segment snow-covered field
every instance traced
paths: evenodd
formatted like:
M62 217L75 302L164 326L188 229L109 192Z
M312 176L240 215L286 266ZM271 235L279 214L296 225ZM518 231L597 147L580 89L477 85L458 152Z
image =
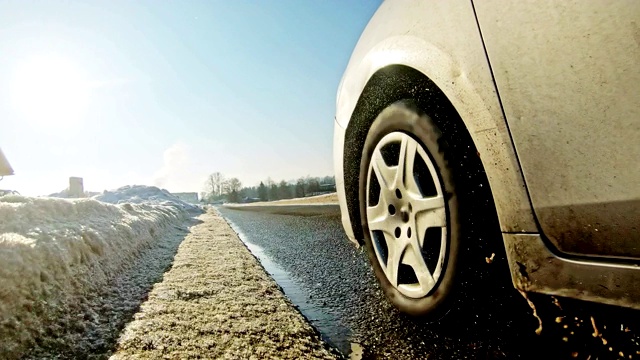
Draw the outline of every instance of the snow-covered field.
M334 204L338 204L338 198L337 193L330 193L328 194L298 198L280 200L272 201L264 201L249 203L233 203L225 204L226 207L247 207L264 206L297 205L313 205Z
M182 227L199 208L186 203L155 187L135 186L123 188L87 199L36 198L11 195L0 197L0 340L0 358L17 358L47 337L53 337L63 326L79 326L92 319L81 319L77 322L69 321L75 315L88 317L86 298L93 294L134 262L142 252L151 247L169 230L175 227Z
M133 186L125 186L113 191L106 191L102 194L95 196L92 198L100 201L114 204L131 203L141 204L139 203L176 206L188 211L193 211L198 209L198 207L183 201L174 196L166 190L155 187L147 186L135 185Z

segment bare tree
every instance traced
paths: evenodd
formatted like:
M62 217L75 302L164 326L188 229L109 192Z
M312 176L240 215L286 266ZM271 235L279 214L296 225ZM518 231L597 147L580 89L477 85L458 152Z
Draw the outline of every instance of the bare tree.
M223 193L224 184L225 180L224 175L219 172L213 172L209 177L210 182L211 180L212 186L212 193L216 195L222 195Z
M216 193L216 189L215 180L213 179L213 175L209 175L206 180L205 183L204 188L204 192L205 196L214 196Z
M214 172L208 176L205 182L204 191L210 199L214 198L223 194L225 180L224 182L224 176L219 172Z
M238 178L231 178L226 182L227 184L227 190L230 192L239 192L242 187L242 184Z
M227 201L234 203L239 202L241 196L240 192L242 188L242 185L239 179L235 178L231 178L224 182L225 191L227 199Z

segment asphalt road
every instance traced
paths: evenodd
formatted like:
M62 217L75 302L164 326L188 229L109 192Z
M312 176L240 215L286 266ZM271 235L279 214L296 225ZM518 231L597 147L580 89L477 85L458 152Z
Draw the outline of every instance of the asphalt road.
M491 263L484 261L484 254L477 254L482 259L473 266L489 266L482 271L483 276L469 277L460 300L453 305L450 312L439 321L430 323L401 314L387 302L375 279L363 249L357 250L345 237L338 213L313 216L282 215L220 208L220 212L231 224L292 301L319 331L327 341L347 356L354 350L362 353L364 358L424 359L541 358L579 358L583 359L640 358L639 338L635 331L640 324L638 312L533 294L529 295L543 324L541 334L536 334L539 323L527 301L511 286L505 259L499 253Z

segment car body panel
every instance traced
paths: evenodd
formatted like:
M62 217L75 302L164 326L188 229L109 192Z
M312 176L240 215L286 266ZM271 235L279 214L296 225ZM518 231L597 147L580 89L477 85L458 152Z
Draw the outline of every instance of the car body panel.
M341 216L341 220L347 236L357 247L359 247L359 243L355 237L351 224L346 200L344 180L344 171L342 158L344 150L345 129L341 127L336 120L334 124L333 151L334 163L334 170L336 185L336 190L339 200Z
M630 307L638 309L639 289L635 286L640 279L640 267L599 258L570 257L555 250L540 232L517 155L525 156L527 165L525 172L527 179L539 170L528 151L537 151L534 144L550 145L546 139L527 139L525 135L535 124L521 114L514 113L513 101L527 102L527 98L507 98L508 119L513 115L518 139L515 148L501 105L492 73L476 18L475 7L479 4L468 0L407 2L395 0L387 0L380 7L363 33L353 53L338 90L334 136L334 160L338 193L345 230L350 239L357 244L347 209L344 180L345 173L344 154L349 151L349 144L345 144L345 133L357 104L368 82L379 70L391 65L404 65L419 71L435 83L448 98L463 120L479 153L489 180L497 209L513 282L518 289ZM617 126L629 126L630 133L614 129L631 149L622 158L634 161L624 164L617 157L610 162L580 141L563 147L563 151L587 150L597 165L603 164L608 171L618 171L618 165L625 165L629 171L615 186L626 185L624 196L617 197L608 191L601 191L607 201L615 206L603 210L609 214L615 213L624 218L617 222L628 224L638 219L637 213L638 145L627 141L631 138L637 139L637 88L623 88L635 95L621 100L627 94L605 86L608 97L621 102L615 105L627 110L626 116L611 118L597 98L593 104L578 103L602 113ZM578 203L583 209L564 207L570 214L559 214L553 205L563 206L577 194L589 196L590 192L582 189L575 193L561 194L557 203L549 202L537 182L536 197L541 209L552 209L545 216L545 210L538 213L549 227L549 220L557 216L566 220L572 216L587 220L592 202ZM521 2L505 4L497 0L489 0L479 5L482 18L489 10L499 14L482 23L483 36L502 34L501 23L507 19L515 24L522 20L509 19L503 6L515 6ZM636 21L622 23L626 36L624 44L633 49L622 59L618 59L627 71L630 60L637 64L640 36ZM508 73L498 71L498 89L511 91L526 88L527 84ZM578 94L556 93L567 89L552 81L554 104L566 97L576 104ZM607 127L598 124L588 131L592 136L607 132ZM562 80L576 81L562 72L558 65L551 64ZM563 154L542 151L545 163ZM616 148L615 144L596 138L595 145ZM569 174L585 175L583 165L569 170ZM634 2L634 14L627 14L621 18L629 20L639 13ZM532 10L542 23L558 18L540 18L540 11ZM600 81L586 87L590 92L604 84ZM596 179L582 178L578 184L594 184ZM568 129L579 129L585 122L570 123ZM519 48L516 56L528 56L527 49ZM498 44L501 51L512 51L507 46L516 44ZM489 52L498 50L496 43L492 41ZM551 182L552 191L558 192L558 183ZM576 6L583 3L575 2L566 6ZM612 79L621 80L614 72ZM523 110L531 110L531 106L525 106ZM562 223L551 225L560 228ZM540 5L557 3L549 1ZM603 2L597 6L609 6Z
M344 131L347 126L361 94L370 77L377 71L389 65L404 65L414 68L427 76L445 93L460 115L469 131L484 165L493 192L502 231L507 232L536 232L537 228L518 163L497 96L471 4L468 0L459 0L443 2L408 2L389 0L382 4L364 31L352 56L339 88L336 113L336 132ZM341 160L340 144L334 148L336 179L344 176ZM343 184L338 191L341 203L345 203ZM344 133L336 135L337 140L344 142ZM348 233L352 233L350 223L344 227Z
M550 252L538 234L503 234L503 238L512 278L515 287L526 292L535 292L585 300L637 309L640 309L640 289L637 285L640 281L640 267L636 265L561 258Z
M499 0L475 1L478 19L506 116L536 215L544 234L561 252L579 255L614 256L624 258L640 258L640 131L640 1L505 2Z

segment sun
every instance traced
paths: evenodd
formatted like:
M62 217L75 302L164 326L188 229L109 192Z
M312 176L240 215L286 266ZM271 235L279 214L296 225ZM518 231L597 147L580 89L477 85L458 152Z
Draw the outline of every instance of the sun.
M66 127L76 124L81 121L85 114L90 90L84 73L78 66L68 59L60 56L50 55L31 59L21 64L16 70L14 74L12 97L17 110L31 125L41 126Z

